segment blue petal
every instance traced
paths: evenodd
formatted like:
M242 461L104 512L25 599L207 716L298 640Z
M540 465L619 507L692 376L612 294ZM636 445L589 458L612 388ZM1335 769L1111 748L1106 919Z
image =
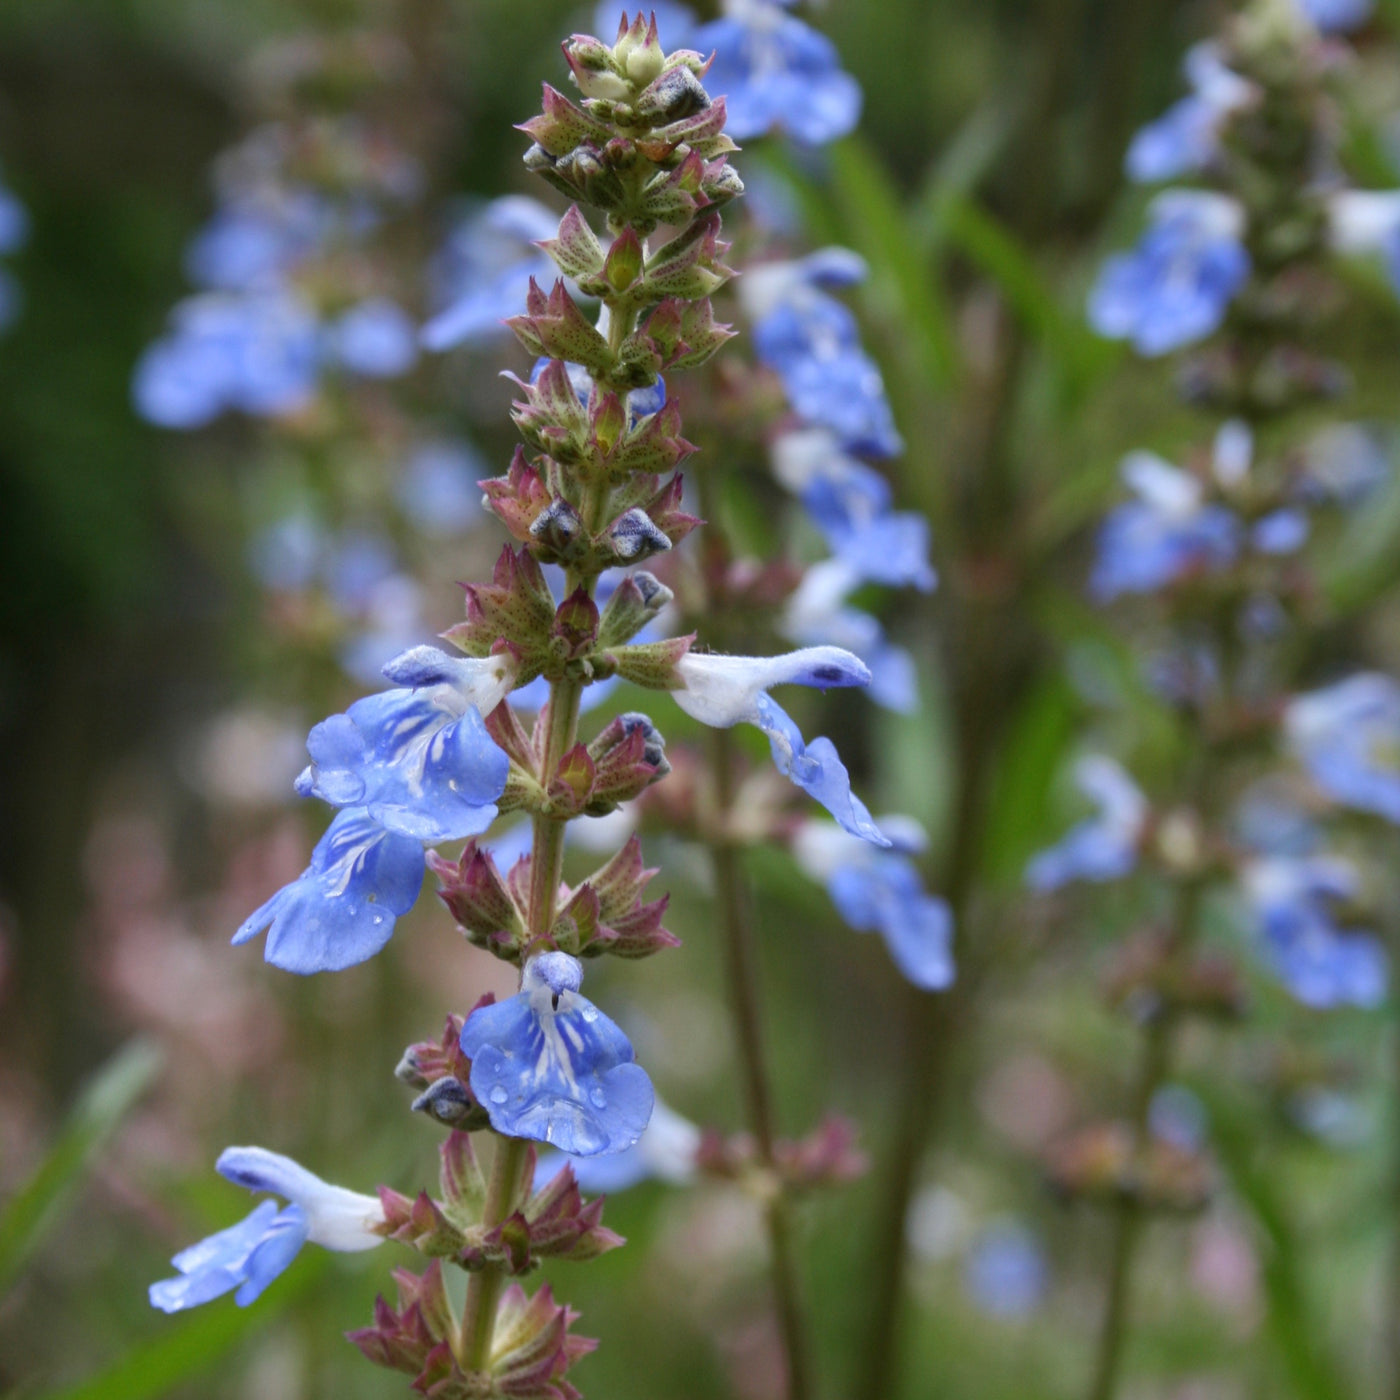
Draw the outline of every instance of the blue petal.
M510 760L491 738L474 705L459 714L450 685L417 690L396 689L361 699L344 715L334 716L313 728L307 744L314 761L297 785L303 795L313 794L334 805L360 805L384 828L431 844L481 834L497 816L496 800L505 788Z
M342 315L330 332L334 353L344 367L365 377L388 378L404 374L412 367L417 357L417 330L412 320L402 308L386 298L373 298L361 302Z
M252 1301L290 1262L305 1241L308 1228L304 1212L294 1205L279 1211L275 1201L262 1201L244 1220L180 1252L171 1261L180 1276L150 1285L149 1296L152 1305L170 1314L199 1305L237 1288L240 1306Z
M242 944L270 925L264 958L284 970L304 974L345 968L368 959L382 948L392 934L396 918L413 906L421 887L424 859L420 841L384 830L363 808L349 808L338 814L313 851L310 865L300 878L286 886L244 922L231 941Z
M650 1117L655 1097L649 1078L634 1062L632 1047L620 1029L585 998L568 990L559 996L556 1010L547 987L532 994L527 992L473 1012L462 1031L462 1050L472 1059L471 1088L498 1132L548 1143L571 1155L585 1156L622 1151L636 1144Z
M952 926L951 913L945 901L926 894L915 865L902 855L880 855L865 864L841 867L832 872L827 888L842 918L857 931L878 930L901 973L914 985L924 990L939 990L951 985L954 978L951 944Z
M878 846L889 846L865 805L851 791L849 774L829 739L820 737L806 745L796 724L769 696L761 693L756 702L757 718L755 723L769 738L773 760L779 771L824 806L846 831Z

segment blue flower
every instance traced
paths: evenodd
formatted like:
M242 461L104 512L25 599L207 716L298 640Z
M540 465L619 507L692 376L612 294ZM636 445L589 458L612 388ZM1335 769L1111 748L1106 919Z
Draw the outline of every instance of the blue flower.
M341 315L326 331L327 350L336 361L351 372L370 378L391 378L406 373L417 360L417 328L404 310L388 298L371 298L360 302Z
M1082 758L1075 767L1075 779L1081 791L1100 808L1096 815L1077 824L1060 843L1037 854L1028 865L1025 878L1031 888L1040 891L1054 890L1074 880L1104 882L1123 877L1136 866L1139 843L1149 814L1146 799L1121 766L1105 756L1095 755Z
M216 1168L230 1181L254 1191L268 1191L285 1197L292 1203L281 1209L271 1200L261 1202L244 1220L180 1252L171 1261L179 1276L152 1284L148 1292L151 1304L169 1314L196 1306L236 1289L235 1302L247 1307L288 1267L304 1243L310 1241L340 1252L359 1252L384 1242L375 1227L385 1221L379 1200L330 1185L289 1159L261 1148L230 1148L221 1155Z
M0 182L0 254L8 254L18 251L27 241L30 228L30 219L26 207L15 194Z
M973 1300L987 1312L1002 1318L1021 1317L1035 1310L1041 1302L1048 1284L1048 1271L1043 1251L1035 1235L1020 1223L1010 1219L1001 1219L988 1223L970 1244L964 1267L964 1283Z
M634 1061L633 1049L621 1029L579 993L583 972L581 963L565 953L539 953L526 964L520 993L502 1002L478 1008L467 1020L461 1035L462 1051L472 1060L471 1088L498 1133L545 1142L577 1157L622 1152L637 1143L651 1117L654 1095L649 1077Z
M917 867L906 852L922 844L923 833L916 825L897 818L882 818L881 828L887 835L902 838L897 849L884 852L824 821L805 821L793 839L794 854L808 875L824 884L842 918L857 932L879 931L897 967L907 980L924 991L942 990L952 984L955 975L951 949L952 919L946 902L925 892Z
M333 213L323 198L310 190L288 187L260 189L256 197L237 196L219 209L190 244L185 255L185 268L191 280L199 286L228 291L241 291L273 285L321 247L333 223Z
M1133 452L1124 461L1121 474L1139 498L1114 508L1105 519L1098 539L1098 552L1090 583L1091 592L1100 602L1108 602L1122 594L1155 591L1197 571L1229 566L1239 549L1240 524L1233 512L1223 505L1205 502L1202 481L1149 452Z
M1294 553L1307 542L1311 527L1309 518L1304 511L1291 507L1283 507L1271 512L1257 521L1251 528L1250 538L1253 548L1262 553L1273 555L1284 555Z
M902 447L878 367L861 348L857 322L849 309L829 295L825 288L849 285L865 276L865 263L847 250L832 247L793 262L772 263L753 269L740 286L744 304L754 322L755 349L760 361L778 373L791 409L808 423L829 429L849 451L877 457L896 456Z
M136 367L132 390L136 408L148 421L174 430L203 427L227 410L239 410L259 417L290 413L304 406L314 391L320 360L320 334L311 309L292 293L269 291L250 295L209 293L186 299L173 310L171 331L147 349Z
M1252 101L1257 91L1255 85L1226 67L1218 44L1206 43L1193 46L1186 55L1183 66L1193 92L1173 105L1162 117L1140 129L1130 144L1124 164L1130 179L1145 183L1166 180L1206 169L1217 158L1220 127L1231 114Z
M1322 33L1345 33L1359 28L1369 20L1374 8L1373 0L1297 0L1300 9L1310 22Z
M880 846L888 845L863 803L851 791L849 775L830 740L823 736L807 744L793 720L765 693L771 685L798 684L820 688L869 685L870 671L856 656L837 647L817 646L770 658L752 658L690 652L676 664L675 673L684 685L670 694L687 714L714 728L749 722L767 734L774 763L783 774L823 805L846 831Z
M340 811L313 850L309 868L296 880L279 891L244 922L231 941L237 946L270 926L264 958L282 969L300 974L343 969L369 959L385 945L392 934L396 918L412 907L420 891L425 863L421 841L385 829L361 807Z
M1149 209L1151 225L1134 251L1109 257L1089 298L1089 321L1102 336L1130 340L1143 355L1157 356L1209 336L1222 325L1229 303L1247 280L1252 264L1240 239L1245 221L1241 207L1226 196L1198 190L1172 190L1156 197Z
M830 480L817 480L803 496L805 506L826 535L835 556L852 570L858 580L893 586L909 585L927 593L935 587L937 576L929 561L929 529L927 519L914 512L894 512L875 505L871 498L856 492L844 492Z
M841 69L839 56L833 42L785 12L782 4L771 0L726 0L724 17L701 27L690 39L696 50L716 53L705 83L713 96L724 96L727 104L726 131L739 141L781 130L807 145L824 145L852 132L859 119L862 99L858 82Z
M307 745L313 761L296 781L299 795L319 797L335 806L364 808L385 829L432 844L479 834L493 822L509 771L509 759L489 736L482 719L509 693L514 671L508 654L479 659L453 657L425 645L403 653L383 668L387 677L409 686L368 696L312 728Z
M1392 823L1400 824L1400 683L1381 673L1361 673L1331 686L1296 697L1287 708L1284 724L1290 744L1319 788L1336 802L1381 816Z
M649 1122L636 1144L620 1153L580 1157L557 1152L541 1154L537 1161L534 1183L536 1191L541 1189L566 1163L571 1166L580 1189L590 1195L615 1194L648 1179L656 1179L672 1185L688 1185L696 1178L696 1160L702 1135L698 1127L657 1099Z
M1387 961L1383 947L1371 933L1341 928L1330 906L1356 897L1360 880L1354 867L1345 860L1325 856L1279 857L1252 860L1244 870L1244 889L1270 964L1294 997L1306 1005L1323 1008L1341 1005L1376 1006L1386 997Z
M558 218L543 205L524 196L505 196L461 218L437 258L432 273L435 314L423 327L420 340L430 350L442 350L461 344L479 343L508 334L501 321L524 310L531 278L545 283L555 275L554 263L533 244L556 236Z

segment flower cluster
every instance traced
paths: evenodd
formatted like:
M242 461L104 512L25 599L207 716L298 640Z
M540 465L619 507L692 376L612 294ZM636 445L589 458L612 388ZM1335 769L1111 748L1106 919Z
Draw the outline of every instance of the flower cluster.
M719 213L743 188L730 164L725 105L704 89L707 60L692 50L663 51L655 22L637 16L610 43L576 34L564 46L579 102L546 85L524 164L574 201L542 249L560 274L547 289L532 275L509 328L538 363L529 379L517 379L513 416L524 442L505 472L482 483L487 506L511 535L488 582L466 585L466 618L442 635L449 647L413 645L382 668L391 685L313 727L297 792L337 809L305 872L248 917L233 939L240 944L267 930L266 960L302 975L346 968L378 953L418 896L427 867L465 938L519 969L519 992L449 1019L441 1038L409 1047L397 1073L418 1092L412 1107L448 1127L437 1198L381 1188L378 1201L330 1188L292 1164L252 1148L227 1153L220 1166L234 1181L287 1198L176 1257L180 1278L155 1286L157 1306L184 1307L234 1288L249 1303L305 1241L355 1249L388 1237L431 1257L426 1274L398 1273L399 1305L379 1302L373 1326L352 1336L365 1355L437 1395L576 1396L564 1373L593 1345L571 1334L574 1317L544 1286L532 1296L503 1282L552 1257L589 1259L621 1242L601 1225L601 1201L584 1202L572 1164L538 1166L533 1142L583 1162L636 1155L679 1177L698 1156L690 1132L664 1114L653 1139L654 1089L623 1031L581 991L585 959L647 956L674 945L635 837L576 886L561 880L567 823L616 811L669 772L663 736L646 714L622 713L589 740L580 734L585 693L617 680L671 695L681 709L708 726L755 725L768 739L776 768L872 849L891 845L859 799L829 739L808 740L767 692L781 683L824 688L867 684L871 673L851 652L823 645L772 658L725 656L694 649L694 636L647 635L671 592L637 564L669 551L700 522L684 510L678 465L693 451L660 378L705 362L732 333L714 320L709 297L728 277ZM511 294L516 258L479 270L426 333L435 345L473 338ZM913 909L937 941L937 910L921 907L897 872L880 868L869 888L885 891L877 924L901 948L900 912ZM814 1179L848 1159L843 1136L793 1152L792 1171ZM441 1264L451 1261L470 1275L462 1317L448 1304ZM488 1172L478 1165L471 1133L489 1129L496 1139ZM499 838L488 829L508 812L527 818ZM921 949L918 974L931 984L941 976ZM582 206L604 214L602 238ZM466 840L457 857L431 848Z

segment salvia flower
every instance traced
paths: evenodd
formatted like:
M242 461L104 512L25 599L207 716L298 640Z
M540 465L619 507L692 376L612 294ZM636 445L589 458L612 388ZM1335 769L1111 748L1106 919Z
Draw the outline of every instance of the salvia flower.
M831 247L792 262L772 263L754 269L741 286L741 297L753 321L754 346L760 362L777 372L792 412L809 424L827 429L848 451L872 457L894 457L902 448L879 369L861 346L858 325L852 312L826 289L850 285L865 276L865 262L847 250Z
M472 1060L471 1089L499 1133L548 1143L571 1155L584 1156L622 1152L637 1143L652 1114L654 1094L648 1074L634 1062L633 1049L622 1030L579 993L583 974L582 963L565 953L552 952L535 955L525 965L521 992L507 1000L476 1009L462 1030L461 1049Z
M1373 0L1297 0L1298 7L1307 19L1322 33L1346 33L1359 28L1369 20L1374 8Z
M1051 891L1077 879L1105 883L1128 874L1136 865L1139 845L1149 814L1147 799L1121 766L1103 755L1092 755L1082 758L1075 767L1075 780L1083 794L1098 806L1098 813L1075 826L1061 842L1037 854L1027 867L1026 881L1034 890Z
M307 745L313 761L297 780L297 792L342 807L362 807L387 830L433 843L480 834L493 822L510 767L506 754L491 739L482 720L508 693L515 672L508 653L479 659L450 656L434 647L420 646L400 655L383 668L386 676L406 687L366 697L312 728Z
M1090 582L1091 593L1103 603L1126 593L1147 593L1169 585L1192 573L1230 565L1239 550L1240 523L1229 507L1207 501L1204 482L1152 453L1140 451L1125 458L1120 472L1137 497L1114 508L1105 519L1098 540L1098 552Z
M845 831L880 846L889 845L862 802L851 791L849 774L830 740L822 736L806 744L796 724L765 692L777 684L798 684L825 689L836 686L864 686L870 684L870 671L856 656L837 647L818 646L774 657L752 658L690 652L676 664L675 671L683 686L670 694L685 712L711 727L729 727L739 723L753 724L767 735L775 765L789 779L828 809Z
M1293 996L1306 1005L1323 1008L1341 1005L1375 1006L1384 999L1387 980L1386 953L1372 933L1340 927L1333 906L1354 898L1359 887L1358 871L1347 860L1326 856L1278 857L1265 857L1248 863L1242 879L1266 959Z
M1255 100L1256 86L1226 66L1218 43L1207 42L1193 46L1187 53L1182 67L1193 90L1159 118L1136 132L1125 157L1125 168L1130 179L1145 183L1167 180L1202 171L1212 164L1217 156L1220 129L1230 115Z
M1289 703L1284 724L1291 746L1318 787L1332 799L1347 806L1376 814L1400 825L1400 683L1381 673L1362 673L1325 688L1301 695Z
M376 1228L385 1222L380 1200L331 1185L288 1158L258 1147L228 1148L219 1158L216 1169L229 1180L248 1189L284 1197L290 1204L280 1209L273 1200L262 1201L244 1220L180 1252L171 1260L178 1276L152 1284L148 1292L152 1305L170 1314L196 1306L235 1290L235 1302L247 1307L288 1267L306 1241L340 1252L361 1252L384 1242Z
M1109 257L1089 298L1089 319L1097 331L1108 338L1129 340L1143 355L1161 355L1209 336L1221 326L1229 305L1250 274L1250 258L1243 245L1244 211L1236 201L1218 193L1196 190L1169 190L1156 197L1149 208L1150 227L1134 251Z
M794 855L808 875L824 884L843 920L858 932L878 931L899 970L909 982L925 991L946 989L954 979L951 912L945 901L926 893L919 871L907 852L923 845L923 832L908 819L881 818L880 829L895 841L895 849L880 850L825 821L805 821L793 838Z
M572 1167L579 1189L591 1195L617 1193L647 1180L656 1180L675 1186L689 1185L696 1179L698 1154L702 1137L701 1129L657 1098L654 1103L651 1118L641 1136L633 1146L619 1153L580 1157L557 1153L545 1153L538 1158L535 1176L535 1190L541 1190L566 1162Z
M340 811L313 850L309 867L299 878L279 891L244 922L231 941L240 945L268 928L265 960L285 970L302 974L343 969L368 959L382 949L392 934L396 919L412 907L420 892L425 864L421 841L386 829L361 806Z
M689 41L698 50L716 55L707 75L707 89L727 102L726 132L739 141L781 130L806 145L824 145L852 132L858 121L863 100L858 83L841 68L839 55L830 40L786 12L786 0L725 0L723 17L699 28Z

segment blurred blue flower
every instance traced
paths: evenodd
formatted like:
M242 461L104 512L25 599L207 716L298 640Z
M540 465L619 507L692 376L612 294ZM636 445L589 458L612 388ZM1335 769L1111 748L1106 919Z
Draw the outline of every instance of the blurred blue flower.
M323 198L310 189L264 184L254 193L238 193L221 206L191 242L185 253L186 272L195 285L224 291L245 291L276 284L322 246L335 221L333 211Z
M832 41L785 12L785 0L725 0L723 17L701 27L690 36L690 46L716 57L706 77L707 90L715 97L725 96L727 107L726 131L738 141L781 130L805 145L824 145L852 132L859 120L862 98L858 82L841 69L839 55Z
M1295 697L1286 708L1285 729L1291 746L1318 787L1335 801L1400 824L1400 683L1381 673L1360 673L1330 686Z
M398 656L384 668L386 676L412 688L388 690L356 701L346 713L332 716L311 729L307 746L313 761L297 780L296 789L301 796L316 796L335 806L365 808L370 817L388 830L432 844L483 833L497 815L496 801L504 790L510 761L489 735L482 720L508 693L514 672L507 655L478 659L452 657L425 645Z
M651 1116L655 1094L648 1076L634 1061L633 1049L621 1029L579 993L583 973L582 964L565 953L553 952L533 956L525 966L521 992L505 1001L477 1008L466 1021L461 1038L462 1051L472 1060L471 1087L497 1132L548 1143L573 1156L623 1152L638 1142Z
M688 1185L696 1178L696 1159L702 1135L698 1127L656 1098L649 1122L635 1145L618 1153L580 1157L558 1152L543 1153L538 1157L533 1187L539 1191L566 1163L572 1167L580 1190L590 1195L615 1194L648 1179L654 1179L673 1185Z
M689 652L674 668L683 686L669 693L680 707L701 722L717 728L748 722L767 734L774 763L785 776L827 808L844 830L880 846L888 845L863 803L851 791L849 775L830 740L822 736L807 744L793 720L765 693L774 684L798 684L820 688L869 685L870 671L856 656L837 647L817 646L770 658L751 658Z
M1241 241L1244 225L1243 209L1227 196L1199 190L1169 190L1158 196L1149 208L1150 226L1135 250L1108 258L1089 297L1088 312L1091 324L1104 337L1130 340L1140 353L1155 357L1210 335L1222 325L1228 305L1250 274L1250 259Z
M557 274L554 263L533 244L556 236L558 219L547 207L525 196L506 196L470 211L452 230L434 262L430 275L434 314L421 330L422 345L436 351L462 344L479 343L509 334L501 321L524 310L531 277L548 286Z
M680 48L692 48L696 21L695 13L689 7L674 0L659 0L646 6L646 13L655 16L658 29L658 38L664 51L668 53ZM618 29L619 20L625 7L614 0L600 0L594 11L592 32L605 42L611 42Z
M1145 183L1167 180L1205 170L1216 158L1220 128L1230 114L1251 102L1257 91L1255 85L1234 72L1224 63L1219 44L1208 42L1195 45L1186 54L1183 67L1193 92L1170 107L1161 117L1140 129L1129 145L1124 165L1129 178Z
M259 908L240 927L231 942L241 945L268 927L265 959L275 966L300 974L343 969L369 959L389 941L397 917L412 907L420 891L425 863L421 841L385 829L363 808L349 808L338 813L314 849L308 869Z
M1089 586L1094 598L1105 603L1125 593L1150 592L1173 583L1194 571L1225 567L1233 561L1239 546L1240 524L1233 512L1223 505L1205 502L1202 481L1149 452L1134 452L1123 460L1122 476L1138 497L1114 508L1105 519L1098 540L1098 551Z
M850 285L865 276L865 262L847 250L830 247L796 261L764 264L751 270L740 285L741 296L754 325L754 344L760 362L777 371L792 411L810 424L829 429L847 451L875 457L895 456L903 449L877 364L861 349L858 324L852 312L825 289Z
M478 480L491 474L486 464L468 442L443 440L421 443L413 449L395 486L395 494L400 507L419 531L436 539L449 538L460 534L483 517L482 493Z
M1300 9L1314 26L1323 33L1345 33L1359 28L1369 20L1374 8L1373 0L1297 0Z
M305 405L314 391L320 362L320 334L314 314L300 298L290 292L271 290L252 294L208 293L185 299L173 310L171 329L143 353L134 373L132 392L137 411L149 421L163 427L186 430L204 426L229 409L262 417L293 412Z
M1254 523L1250 533L1251 544L1258 552L1274 555L1283 555L1296 552L1307 542L1311 527L1310 521L1305 512L1298 508L1284 507L1271 512Z
M1104 755L1091 755L1078 760L1074 775L1080 790L1100 808L1096 815L1077 824L1061 842L1037 854L1028 865L1025 878L1031 888L1040 891L1054 890L1074 880L1105 882L1126 876L1137 864L1138 847L1150 812L1146 799L1122 767Z
M858 932L878 931L897 967L907 980L924 991L943 990L954 981L951 913L945 901L925 892L920 873L907 851L920 848L923 834L916 825L900 818L881 818L880 829L895 842L895 849L881 850L825 821L805 821L792 838L795 858L810 877L824 884L842 919Z
M391 378L407 372L418 358L417 328L406 312L388 298L372 298L360 302L344 313L325 330L327 354L349 371L366 377Z
M992 1315L1008 1319L1026 1316L1040 1305L1048 1286L1049 1275L1043 1249L1033 1233L1017 1221L1005 1218L990 1222L980 1230L970 1245L964 1264L964 1284L974 1302Z
M384 1224L383 1210L378 1199L329 1185L290 1159L260 1148L230 1148L219 1157L218 1170L228 1179L251 1190L272 1192L292 1202L282 1210L271 1200L261 1202L244 1220L180 1252L171 1261L179 1276L152 1284L148 1292L151 1304L169 1314L196 1306L236 1289L235 1302L247 1307L288 1267L304 1243L310 1241L339 1252L359 1252L384 1242L374 1226Z
M1306 1005L1319 1008L1349 1005L1372 1007L1384 1000L1388 975L1385 949L1371 933L1340 927L1331 906L1355 898L1360 882L1356 868L1343 859L1325 856L1275 857L1252 860L1244 869L1243 884L1267 960L1293 996Z
M30 230L30 219L27 208L13 192L4 183L0 181L0 255L16 252L26 244Z

